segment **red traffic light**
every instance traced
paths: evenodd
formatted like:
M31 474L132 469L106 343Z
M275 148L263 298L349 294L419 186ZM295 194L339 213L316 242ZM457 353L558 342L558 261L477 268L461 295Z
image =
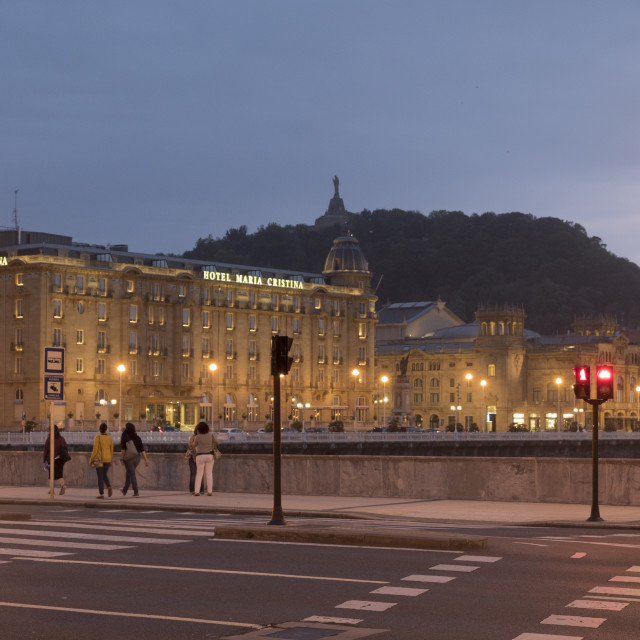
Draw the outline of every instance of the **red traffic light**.
M602 401L606 401L613 398L613 386L614 378L613 367L610 365L598 365L596 368L596 376L597 398Z
M591 387L590 380L590 366L581 365L573 368L573 372L575 380L575 383L573 387L576 398L586 400L590 399L590 391Z

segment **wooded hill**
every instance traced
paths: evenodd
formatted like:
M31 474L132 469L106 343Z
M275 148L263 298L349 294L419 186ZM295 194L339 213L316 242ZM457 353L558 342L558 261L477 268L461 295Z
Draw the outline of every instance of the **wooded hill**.
M589 237L581 225L552 218L540 218L520 213L466 215L461 212L436 211L429 214L393 209L361 212L350 216L349 229L358 240L374 275L373 286L383 277L383 282L377 293L381 303L434 300L439 297L464 320L471 321L479 304L509 303L523 305L527 316L526 327L546 334L567 332L576 315L614 314L622 326L634 329L640 327L640 267L628 260L611 254L599 237ZM183 256L196 259L313 272L321 271L334 238L345 233L342 228L320 229L305 225L285 226L270 224L249 235L245 226L228 230L223 238L203 237Z

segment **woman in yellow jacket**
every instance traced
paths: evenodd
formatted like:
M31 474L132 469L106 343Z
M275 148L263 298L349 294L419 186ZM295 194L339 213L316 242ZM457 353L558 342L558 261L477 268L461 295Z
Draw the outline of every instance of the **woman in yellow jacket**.
M113 439L106 434L108 426L103 422L99 428L100 433L94 437L93 449L90 458L90 465L96 468L99 492L97 499L104 499L104 488L106 485L108 492L108 496L112 497L112 487L108 475L108 471L113 460L113 452L114 448Z

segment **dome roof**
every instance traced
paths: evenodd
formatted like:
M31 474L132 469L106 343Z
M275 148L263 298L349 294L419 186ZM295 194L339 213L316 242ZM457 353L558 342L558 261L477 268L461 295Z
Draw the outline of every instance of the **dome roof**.
M368 263L361 249L357 240L354 236L342 236L335 239L325 262L323 274L328 274L342 272L352 272L369 273Z

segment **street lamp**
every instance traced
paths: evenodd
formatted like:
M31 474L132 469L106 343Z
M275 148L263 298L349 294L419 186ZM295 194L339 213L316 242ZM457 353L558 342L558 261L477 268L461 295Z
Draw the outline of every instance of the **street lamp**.
M558 434L560 431L560 419L561 421L560 414L560 385L562 384L562 380L559 376L555 381L558 387L557 396L557 405L558 403L557 412L557 419L556 424Z
M126 367L122 364L117 366L117 370L119 373L119 404L120 406L118 414L118 431L121 431L122 406L122 374L126 371Z
M297 404L297 408L300 410L301 414L302 428L302 432L306 431L305 430L305 421L304 423L305 409L310 409L310 403L308 403L308 402L304 404L300 402L298 403Z
M485 389L488 382L484 379L479 382L482 388L483 397L482 401L483 407L483 411L484 431L486 432L488 427L487 414L485 398Z
M358 377L360 373L358 369L353 369L352 374L354 377L354 433L357 429L357 387Z
M381 377L381 381L383 384L383 400L382 398L383 406L383 426L386 426L386 404L388 400L386 394L386 385L389 380L388 376L384 375Z
M213 432L214 430L214 378L213 374L218 368L215 363L210 363L209 367L211 379L211 426Z
M454 429L457 439L458 433L457 425L458 423L458 413L463 408L459 405L451 405L450 409L455 412L454 425Z
M640 386L636 386L635 388L638 405L638 409L636 423L636 429L638 429L638 425L640 424Z

